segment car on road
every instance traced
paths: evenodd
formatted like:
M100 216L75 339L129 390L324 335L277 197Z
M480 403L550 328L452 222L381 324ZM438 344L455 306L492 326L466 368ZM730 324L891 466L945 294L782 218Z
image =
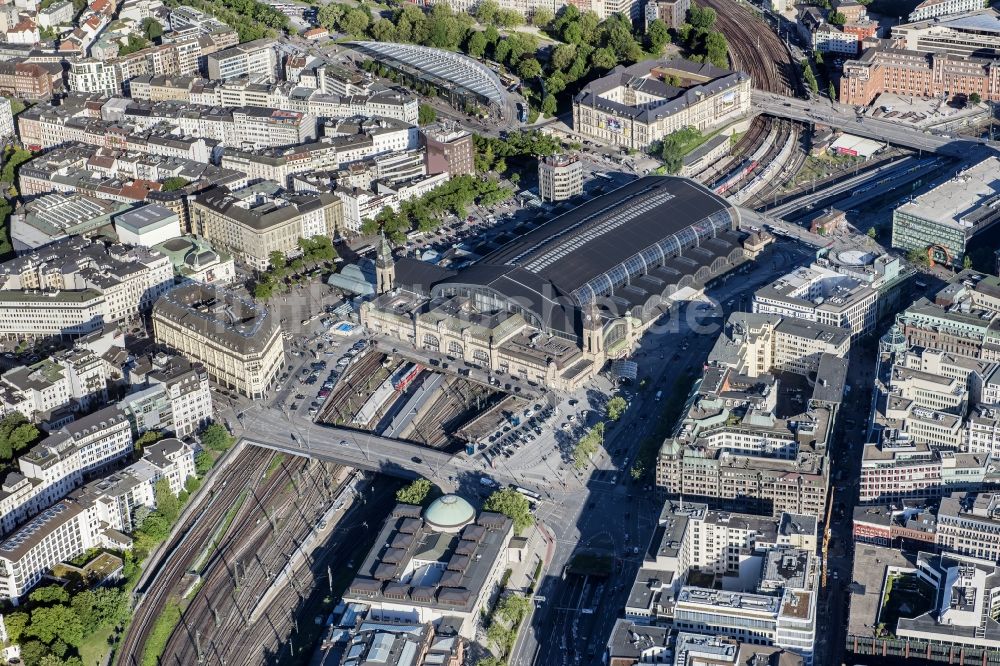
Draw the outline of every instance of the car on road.
M339 443L339 445L344 446L346 446L345 447L350 445L348 441L346 440L341 440Z
M421 458L417 456L413 456L410 460L416 464L422 464L422 462L423 462Z

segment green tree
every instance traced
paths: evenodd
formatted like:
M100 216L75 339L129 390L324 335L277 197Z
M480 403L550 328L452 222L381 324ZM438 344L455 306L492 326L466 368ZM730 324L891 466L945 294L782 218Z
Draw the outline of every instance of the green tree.
M617 421L625 411L628 405L626 400L621 396L614 396L609 401L607 407L607 417L613 421Z
M437 116L436 111L433 107L427 104L420 104L418 110L418 121L419 125L424 126L435 122Z
M545 91L553 95L557 95L566 89L567 84L562 74L557 72L548 77L545 81Z
M968 96L969 103L973 105L979 105L982 100L981 96L978 93L974 92Z
M470 36L466 45L466 50L468 54L476 58L481 58L485 55L487 47L489 46L486 35L483 31L474 31Z
M541 7L534 10L531 19L533 25L539 28L544 28L550 25L556 17L551 10Z
M42 643L49 644L57 637L73 646L79 646L84 636L84 628L80 619L70 607L63 605L54 605L56 606L36 607L31 612L31 621L25 633L39 639Z
M558 44L551 52L549 63L553 70L558 71L566 71L572 64L576 54L576 47L571 44Z
M613 69L619 63L614 51L609 48L599 48L594 50L591 56L591 66L596 69L605 70Z
M269 253L268 258L272 272L278 274L287 267L288 261L285 253L279 250L274 250Z
M179 190L188 185L190 181L182 177L177 176L173 177L169 177L162 183L161 190L165 192L169 192Z
M36 589L29 594L29 599L33 604L44 605L49 605L57 603L65 603L69 601L70 597L69 593L62 587L58 585L48 585Z
M153 41L160 39L163 33L163 26L156 19L149 17L142 21L141 27L145 36L148 40Z
M599 422L594 427L590 428L584 436L579 440L574 448L573 453L574 463L577 469L583 469L588 465L592 457L599 449L603 445L604 437L604 422Z
M650 23L646 34L649 49L652 54L659 55L670 39L669 29L664 21L660 19L656 19Z
M35 425L29 422L23 414L15 411L0 419L0 461L10 461L14 456L30 447L40 438L41 433Z
M518 74L524 79L533 79L542 75L542 68L538 60L532 57L522 59L518 66Z
M828 95L831 100L836 101L837 99L836 88L834 82L830 80L828 88Z
M352 36L360 36L364 35L371 22L371 14L367 8L355 8L351 7L343 15L339 23L339 27L342 32Z
M813 95L818 94L818 83L808 59L803 59L801 63L803 74L803 78L806 84L812 93Z
M484 505L484 510L500 513L509 517L514 521L515 533L520 534L534 523L534 518L531 512L530 505L525 497L511 488L505 488L491 494Z
M494 0L482 0L475 9L474 14L475 18L483 25L488 25L493 24L500 9L499 4Z
M222 424L214 423L207 426L200 436L202 446L207 449L219 452L224 452L233 444L234 439Z
M25 642L20 645L21 653L21 659L24 664L35 666L50 653L47 646L38 640L31 640Z
M693 1L688 12L687 22L697 31L710 31L716 22L716 13L714 9L698 7Z
M906 256L908 261L914 264L927 266L929 262L926 249L914 248L908 251Z
M973 265L972 259L970 255L965 255L963 259L963 269L971 269Z
M322 6L318 11L317 18L320 25L331 31L336 31L345 12L346 8L343 4L330 3Z
M424 504L430 494L433 487L431 482L424 478L418 478L397 491L396 496L397 502L416 505L420 505Z
M876 239L878 234L877 229L873 226L872 225L867 232L868 237L872 239Z
M384 42L393 42L398 41L396 27L391 21L385 18L379 18L370 28L369 33L373 40Z
M142 434L135 442L135 447L140 450L144 449L145 447L158 441L163 438L163 432L156 430L149 430Z
M846 16L842 13L838 11L834 11L828 15L828 22L832 25L837 26L841 26L845 25L847 20Z
M262 281L254 284L252 291L254 298L263 301L269 300L273 296L274 288L273 282L267 281Z
M122 56L134 53L150 46L149 40L137 33L130 33L125 43L120 45L119 50L119 55Z
M26 612L16 611L3 614L3 618L7 631L10 642L16 644L21 642L21 639L30 621L29 616Z
M154 484L154 495L156 502L156 509L170 524L175 523L180 514L181 505L177 497L171 490L169 480L163 477Z
M705 39L705 46L706 56L709 62L717 67L724 68L728 66L728 44L724 35L720 32L710 32Z
M557 102L555 96L551 93L546 94L541 105L541 112L545 115L550 117L555 115L557 110Z

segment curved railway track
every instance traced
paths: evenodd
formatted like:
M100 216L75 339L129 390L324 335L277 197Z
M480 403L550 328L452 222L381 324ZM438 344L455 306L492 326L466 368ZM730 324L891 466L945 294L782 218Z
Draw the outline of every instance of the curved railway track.
M701 5L716 11L716 26L726 37L729 44L730 60L734 70L747 72L751 76L753 87L769 92L797 97L804 90L798 66L781 40L764 21L744 5L730 0L701 0ZM759 148L775 124L771 118L759 116L752 121L749 129L733 149L733 154L738 156L751 154ZM798 129L793 127L793 131L798 133Z
M185 548L186 543L199 544L207 542L241 494L252 487L272 453L261 449L251 447L238 453L236 458L225 471L225 481L219 490L214 490L205 509L200 513L189 516L186 528L175 533L166 547L168 554L159 567L159 571L149 584L148 590L140 603L134 611L133 618L116 652L116 663L122 666L138 666L141 662L148 636L170 597L180 590L183 578L199 555L202 548Z

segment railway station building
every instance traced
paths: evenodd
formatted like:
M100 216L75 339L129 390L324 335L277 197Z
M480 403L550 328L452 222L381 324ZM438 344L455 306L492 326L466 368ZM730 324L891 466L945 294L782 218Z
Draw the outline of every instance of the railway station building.
M748 74L721 69L707 63L699 63L679 58L642 61L627 67L618 66L605 76L589 83L573 100L573 131L603 143L643 151L651 144L678 130L691 127L703 132L737 121L749 114L751 101L751 79Z
M361 318L370 333L536 384L559 390L574 390L601 369L606 361L626 354L646 329L671 308L676 299L693 294L711 280L746 260L739 231L739 210L698 183L681 177L644 177L559 215L466 268L451 270L409 258L392 259L387 243L380 251L376 298L362 305Z

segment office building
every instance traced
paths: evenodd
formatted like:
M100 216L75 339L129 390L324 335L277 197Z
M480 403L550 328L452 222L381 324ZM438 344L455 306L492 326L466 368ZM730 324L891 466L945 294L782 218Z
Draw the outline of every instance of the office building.
M561 155L552 155L538 158L538 187L540 200L550 202L563 201L579 195L583 193L583 164L577 156Z
M905 251L915 251L926 255L933 264L942 264L957 270L962 267L968 244L973 237L991 227L1000 219L1000 194L996 191L1000 180L1000 158L990 157L965 170L929 191L897 207L893 213L892 246Z
M137 245L149 248L181 235L180 225L178 216L172 211L162 206L154 204L147 204L115 216L115 229L121 242L130 245Z
M751 81L747 74L720 69L708 63L698 63L677 58L643 61L627 67L619 66L603 77L589 82L573 100L573 131L600 142L624 148L645 151L649 145L682 128L692 127L703 132L737 121L749 114Z
M426 172L431 175L446 172L454 176L475 174L475 166L474 161L475 149L471 133L447 123L441 123L431 126L420 128L421 145L424 149L426 158Z
M260 76L272 80L276 79L278 62L274 39L260 39L254 41L243 43L207 56L207 72L209 80L230 79L241 77Z
M278 321L264 308L214 286L191 282L179 286L168 292L157 301L153 309L154 338L157 344L202 365L215 383L253 399L260 399L275 383L284 362L283 339Z
M209 241L213 246L233 255L241 262L256 270L267 270L270 266L270 257L273 252L280 252L291 259L301 254L300 239L308 239L316 236L333 237L339 234L343 227L343 204L337 196L328 192L309 194L286 192L275 183L266 181L240 190L231 190L226 187L217 187L206 190L190 200L191 228L194 234Z
M687 14L690 8L690 0L652 0L645 5L645 23L647 31L652 22L656 20L660 20L664 22L669 29L677 30L687 21Z
M921 21L946 16L971 12L983 9L988 3L983 0L922 0L909 15L908 19L910 22Z

